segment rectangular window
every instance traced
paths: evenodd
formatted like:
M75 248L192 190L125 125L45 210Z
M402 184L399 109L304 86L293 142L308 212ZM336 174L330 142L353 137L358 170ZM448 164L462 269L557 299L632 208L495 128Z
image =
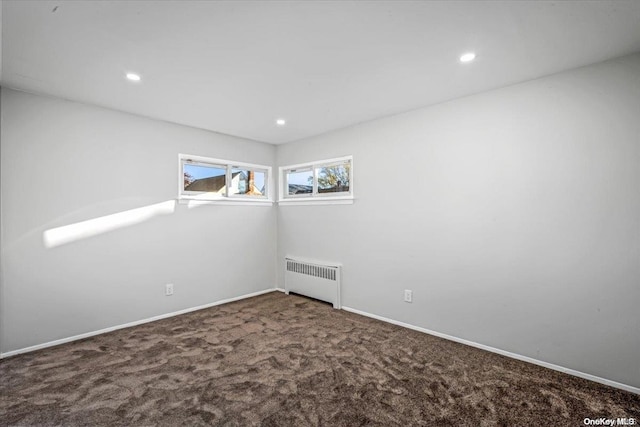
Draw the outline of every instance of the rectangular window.
M209 164L198 163L186 160L183 166L183 183L184 185L183 192L186 193L198 194L204 192L218 194L224 194L226 178L226 166Z
M351 167L350 162L342 162L337 164L327 165L316 167L316 172L318 187L318 193L349 193L350 181L350 171Z
M241 195L255 197L264 197L266 194L266 180L267 174L265 170L246 168L235 166L231 168L231 178L230 195Z
M310 167L306 169L296 169L287 171L286 175L287 189L287 196L311 195L313 191L313 171Z
M179 154L180 171L179 178L179 199L211 201L271 201L270 194L270 187L271 167L267 166L249 164L189 155Z
M281 192L280 202L308 202L312 203L321 202L353 200L353 160L351 156L341 158L317 161L298 165L285 166L280 168Z

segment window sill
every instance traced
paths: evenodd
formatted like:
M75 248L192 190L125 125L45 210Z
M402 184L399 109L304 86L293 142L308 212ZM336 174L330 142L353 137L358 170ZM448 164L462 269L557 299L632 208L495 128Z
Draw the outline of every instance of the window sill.
M209 200L197 199L183 198L178 200L178 204L186 204L189 208L197 206L210 205L216 205L239 206L241 205L246 206L272 206L274 202L271 200L264 200L266 199L258 200L236 199L226 199L228 198L221 199Z
M321 198L300 198L284 199L278 200L278 204L282 206L289 206L312 205L345 205L354 203L354 197L339 197L341 198L333 197L334 198L326 197Z

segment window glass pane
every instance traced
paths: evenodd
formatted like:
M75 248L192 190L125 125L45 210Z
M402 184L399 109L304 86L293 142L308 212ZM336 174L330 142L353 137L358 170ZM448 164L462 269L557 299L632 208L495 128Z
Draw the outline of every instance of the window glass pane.
M311 194L313 189L313 170L291 170L286 173L287 187L288 196L289 195Z
M183 168L184 191L209 192L212 193L224 194L226 190L226 168L221 166L209 166L184 163Z
M350 163L346 163L319 167L316 170L318 184L318 193L325 193L348 192L350 184L349 180L350 176Z
M232 182L230 187L229 194L252 196L266 196L266 173L263 171L258 171L242 168L233 167L232 170Z

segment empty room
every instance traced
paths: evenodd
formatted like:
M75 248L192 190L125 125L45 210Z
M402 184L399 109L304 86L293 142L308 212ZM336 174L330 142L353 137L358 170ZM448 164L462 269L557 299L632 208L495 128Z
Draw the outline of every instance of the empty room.
M2 1L0 5L0 244L0 426L635 426L640 420L640 1Z

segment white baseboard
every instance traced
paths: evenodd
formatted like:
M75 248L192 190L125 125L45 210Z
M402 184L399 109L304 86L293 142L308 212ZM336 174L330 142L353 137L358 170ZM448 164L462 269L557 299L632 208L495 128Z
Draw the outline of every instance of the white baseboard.
M156 316L102 329L73 336L15 350L4 353L0 353L0 359L45 348L54 346L118 330L175 316L232 302L257 296L277 290L275 287L270 289L264 290L218 301L177 311Z
M342 306L343 310L389 323L445 339L467 345L498 354L515 359L523 361L547 368L578 377L637 394L640 394L640 388L621 383L553 364L510 352L449 335L380 316L349 307Z
M342 306L343 310L389 323L474 347L491 352L554 370L640 395L640 388L621 383L535 359L453 336L441 333L359 310L350 307ZM181 310L102 329L44 343L0 354L0 359L66 343L114 331L175 316L260 295L274 291L285 292L284 289L276 287L260 291Z

